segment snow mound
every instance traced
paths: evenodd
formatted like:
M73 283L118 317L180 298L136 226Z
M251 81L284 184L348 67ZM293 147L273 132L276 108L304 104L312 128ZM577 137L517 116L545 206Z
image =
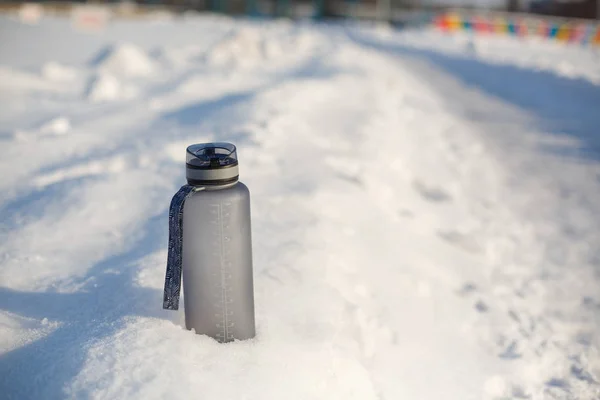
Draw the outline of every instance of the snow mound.
M137 94L136 87L122 83L118 78L110 74L105 73L101 73L91 79L86 90L86 96L88 100L95 103L102 102L107 102L119 100L125 100L135 98Z
M151 52L151 56L159 63L168 67L181 67L194 62L201 58L205 50L204 46L197 44L193 44L180 47L173 47L171 46L159 48Z
M62 135L67 133L71 130L71 125L69 119L65 117L58 117L51 120L44 124L40 127L39 132L44 135Z
M64 86L44 79L37 74L11 67L0 66L0 92L13 91L53 91L58 92L64 90Z
M47 335L58 327L59 323L44 318L40 321L32 318L28 318L4 311L0 311L0 354L26 345Z
M121 45L110 46L101 51L93 61L92 65L98 68L99 71L118 76L137 77L146 77L151 75L155 72L157 68L154 62L145 51L134 45L126 43Z
M281 60L285 62L295 59L314 50L317 44L324 37L310 33L296 34L289 26L281 25L272 29L275 34L266 36L265 31L252 27L241 28L220 42L206 55L206 59L209 64L249 67L259 65L266 61L270 63Z
M71 130L70 119L61 116L50 120L42 124L39 128L32 130L16 130L13 135L14 138L19 141L27 141L36 140L46 136L59 136L64 135Z
M242 64L251 65L264 59L263 46L262 40L259 32L253 29L242 29L215 46L211 52L207 56L207 60L213 64Z
M91 176L99 176L113 174L117 174L125 170L127 166L127 162L124 157L119 156L110 158L97 160L51 171L47 173L42 173L34 178L33 183L36 187L41 188L67 180Z
M70 81L77 77L77 72L74 68L63 65L57 62L51 61L52 62L45 63L41 71L42 76L47 80L59 82Z

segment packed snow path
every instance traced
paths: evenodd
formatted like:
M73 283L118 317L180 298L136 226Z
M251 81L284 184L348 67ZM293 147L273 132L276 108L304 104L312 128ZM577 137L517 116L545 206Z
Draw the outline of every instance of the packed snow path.
M189 17L161 21L115 22L104 33L74 33L67 20L46 19L37 27L0 19L0 66L0 138L3 154L0 160L0 391L4 397L18 399L94 398L99 399L201 398L206 399L597 399L600 386L599 325L600 305L600 163L598 137L600 97L594 53L584 49L571 50L572 69L558 63L566 50L554 45L527 48L528 60L522 63L524 43L489 39L461 44L428 32L399 34L385 30L277 22L259 24L216 17ZM182 314L161 310L167 239L167 208L172 195L184 181L184 149L189 143L228 140L238 144L242 180L252 189L257 339L224 345L182 329ZM560 68L548 67L547 59L555 59Z

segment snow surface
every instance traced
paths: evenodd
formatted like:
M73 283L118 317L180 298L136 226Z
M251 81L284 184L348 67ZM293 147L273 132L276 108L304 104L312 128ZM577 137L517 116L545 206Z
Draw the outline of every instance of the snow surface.
M93 34L75 32L67 19L46 18L36 27L0 18L0 61L0 139L3 151L0 167L0 388L6 399L106 399L200 398L205 399L597 399L600 395L600 248L600 121L597 53L587 49L492 38L460 41L429 31L396 32L384 28L284 22L256 22L213 16L188 16L161 21L113 22L107 31ZM184 149L190 143L227 139L238 144L242 178L252 192L257 338L223 345L182 328L182 313L161 310L167 239L167 209L171 197L184 181ZM570 63L567 69L547 60Z

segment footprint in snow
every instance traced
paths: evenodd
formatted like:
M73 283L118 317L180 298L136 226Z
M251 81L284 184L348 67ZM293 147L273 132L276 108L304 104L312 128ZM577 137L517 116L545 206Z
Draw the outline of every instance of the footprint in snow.
M404 218L412 218L414 217L414 213L411 210L407 209L403 209L398 211L398 215Z
M498 356L499 358L511 360L512 359L517 359L521 357L521 355L518 350L518 342L516 341L512 341Z
M360 187L364 186L362 180L357 176L349 174L339 172L335 175L339 178L345 181Z
M475 304L474 307L476 310L477 311L481 313L485 313L490 310L489 309L488 305L484 302L482 300L478 300Z
M526 391L525 389L518 385L513 385L511 391L513 398L520 399L530 399L531 397Z
M464 234L460 232L456 231L438 231L437 233L440 238L448 243L468 252L475 253L480 251L479 245L475 239L472 235Z
M457 292L457 294L462 297L465 297L477 291L477 287L474 283L470 282L466 282Z
M428 185L416 179L413 183L413 187L419 194L422 198L430 202L440 203L450 201L452 200L451 196L443 189L439 187L435 186Z
M572 365L570 371L571 375L577 379L591 384L596 384L597 386L600 382L599 382L594 378L592 374L582 367L581 367L577 365Z
M325 159L325 163L330 167L338 178L345 181L360 187L365 186L360 176L360 171L355 164L353 160L347 158L341 157L329 157Z
M546 386L550 388L558 388L566 390L568 390L569 386L568 382L566 380L559 378L552 378L546 382Z
M582 304L585 308L592 309L600 309L600 301L597 301L593 298L589 296L584 296L582 299Z

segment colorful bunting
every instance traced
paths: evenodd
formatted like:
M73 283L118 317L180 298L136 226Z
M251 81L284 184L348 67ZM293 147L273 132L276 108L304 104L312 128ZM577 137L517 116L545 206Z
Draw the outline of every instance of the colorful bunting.
M434 26L438 29L445 32L470 31L480 34L492 33L524 37L529 36L539 36L549 38L566 43L571 43L600 45L600 26L592 22L588 23L576 21L552 22L539 18L510 18L499 16L469 16L461 15L455 12L436 15L433 21Z

